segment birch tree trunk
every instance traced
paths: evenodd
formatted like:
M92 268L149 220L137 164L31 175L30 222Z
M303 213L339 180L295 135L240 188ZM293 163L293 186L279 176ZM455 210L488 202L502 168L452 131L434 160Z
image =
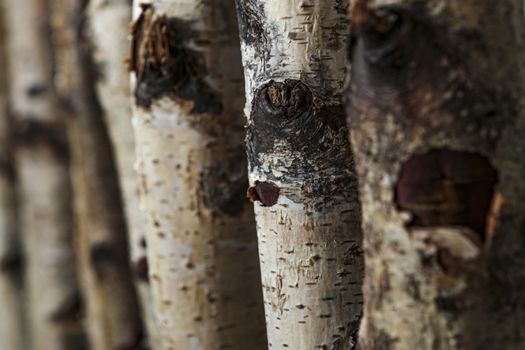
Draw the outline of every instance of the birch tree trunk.
M134 168L135 158L135 143L133 130L131 122L131 97L129 87L129 73L123 62L128 53L130 44L128 39L131 16L131 3L119 0L108 1L100 0L94 0L90 2L89 12L90 32L93 43L95 47L94 58L102 76L97 82L98 95L104 109L106 121L109 130L117 164L127 222L132 265L134 273L134 281L139 293L143 319L147 329L148 341L152 349L160 349L158 330L155 320L149 282L148 263L146 253L146 237L144 217L139 207L139 194L137 173Z
M0 345L0 349L23 350L23 322L22 318L23 312L22 307L23 303L21 279L21 256L19 231L17 227L15 182L12 161L9 134L10 125L7 106L8 98L8 92L6 50L6 36L3 4L0 2L0 297Z
M347 1L327 1L237 0L246 81L248 129L247 142L251 187L248 193L255 205L269 344L271 348L310 349L351 349L354 343L362 307L361 285L363 269L361 245L360 208L343 110L340 100L345 75L347 34Z
M72 60L72 74L77 74L76 85L72 87L71 96L75 112L76 122L71 128L70 140L74 154L74 186L76 198L76 216L78 228L77 247L84 291L87 304L87 327L91 348L96 350L133 349L140 349L143 338L139 309L130 270L126 227L110 140L104 120L102 109L96 95L95 82L96 71L91 58L91 48L85 35L85 17L87 1L81 0L71 0L66 3L66 7L69 12L69 22L72 38L70 47Z
M366 254L365 309L359 343L361 349L523 349L525 345L525 273L525 234L525 163L524 55L524 33L523 0L490 1L486 0L447 1L377 0L356 2L352 15L355 38L352 53L351 87L349 91L349 117L363 204Z
M68 151L65 139L63 116L53 86L52 63L52 49L49 35L48 2L41 0L3 1L7 22L9 44L8 48L10 76L10 104L15 119L13 137L16 141L15 157L19 194L20 229L23 236L24 255L26 259L25 270L25 282L27 294L28 349L37 350L83 349L84 340L79 318L81 310L81 301L77 283L72 245L71 202L68 174Z
M254 220L244 194L247 187L245 158L243 148L242 105L244 101L243 81L235 18L235 9L233 0L206 1L202 0L160 0L142 6L141 14L132 28L133 48L130 64L136 75L134 124L136 135L143 209L147 216L148 250L155 308L159 318L163 349L211 350L216 349L265 349L266 345Z

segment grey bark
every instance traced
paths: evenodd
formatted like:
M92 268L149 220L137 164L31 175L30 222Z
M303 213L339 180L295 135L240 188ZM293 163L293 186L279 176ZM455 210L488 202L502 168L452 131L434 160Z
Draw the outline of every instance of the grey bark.
M524 39L523 0L487 1L356 1L352 16L354 38L351 53L351 84L348 93L349 122L360 182L360 192L363 205L366 260L365 309L359 340L361 349L522 349L525 345L524 311L525 303L525 261L523 228L525 224L525 153L524 67L523 63Z

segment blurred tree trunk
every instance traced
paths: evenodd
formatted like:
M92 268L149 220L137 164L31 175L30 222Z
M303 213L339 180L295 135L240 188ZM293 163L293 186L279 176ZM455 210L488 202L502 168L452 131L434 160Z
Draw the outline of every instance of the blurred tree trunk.
M71 200L68 173L68 149L65 137L64 120L53 85L53 58L50 38L48 2L41 0L4 1L9 43L8 54L10 73L10 104L14 117L13 137L16 141L15 158L19 195L20 230L22 234L25 260L25 284L27 288L27 316L29 349L36 350L83 349L84 339L80 321L81 303L75 270L75 259L72 246Z
M136 75L134 123L136 134L143 208L147 216L148 250L155 308L159 316L163 349L211 350L216 349L266 349L266 343L254 221L245 193L247 186L246 165L243 147L242 106L244 99L242 73L233 0L206 1L202 0L173 0L169 1L152 1L152 5L142 5L141 14L132 28L133 48L130 64Z
M75 197L75 215L77 223L77 237L76 246L78 253L82 282L87 308L86 322L91 348L97 350L132 349L141 349L143 335L136 292L133 284L129 262L127 234L118 181L111 145L101 106L96 95L95 84L97 72L91 59L92 49L85 35L86 13L87 0L67 0L55 11L65 11L65 30L69 31L70 36L68 50L70 66L71 83L68 93L75 114L69 128L69 139L73 153L72 171Z
M0 2L0 311L0 349L23 350L23 320L21 272L21 258L19 230L17 226L16 209L16 197L14 173L12 166L11 147L9 134L10 124L7 105L8 99L8 91L6 51L6 34L4 26L4 15L3 4Z
M248 129L247 141L251 187L248 194L255 203L269 342L274 348L307 349L351 349L354 343L362 307L361 291L363 268L361 244L362 237L356 177L354 173L343 108L340 101L345 76L347 35L347 1L323 1L237 0L246 81Z
M131 98L129 88L129 74L123 59L128 55L130 43L128 39L131 16L131 2L119 0L91 0L89 10L90 33L94 48L93 56L101 76L97 80L98 94L103 107L116 159L127 221L132 266L134 274L134 280L139 294L143 318L147 329L148 342L153 349L160 349L157 326L155 320L149 282L148 263L146 255L146 237L144 216L139 207L139 194L137 173L134 168L135 156L135 144L132 123Z
M496 3L489 0L446 1L378 0L357 2L351 14L355 37L352 53L351 87L349 91L349 117L364 210L365 246L366 252L365 311L359 339L360 349L525 349L525 234L525 120L524 97L525 67L523 63L525 26L522 0L503 0Z

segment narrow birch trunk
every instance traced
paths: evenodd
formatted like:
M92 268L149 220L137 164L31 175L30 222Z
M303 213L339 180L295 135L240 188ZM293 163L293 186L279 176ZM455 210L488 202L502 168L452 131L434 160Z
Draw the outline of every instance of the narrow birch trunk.
M279 349L351 349L354 343L362 307L361 285L363 269L361 245L360 208L357 196L357 186L340 97L345 76L347 33L347 1L309 0L237 0L246 81L248 129L247 147L250 166L250 196L255 203L269 347Z
M523 0L485 0L447 1L377 0L357 2L352 14L355 37L352 55L351 87L349 91L349 118L359 177L364 216L366 261L365 310L359 340L360 349L525 349L525 234L525 179L524 36Z
M138 176L134 168L135 158L135 143L133 130L131 122L131 99L129 87L129 74L123 62L128 53L130 44L128 38L131 15L131 3L119 0L108 1L100 0L94 0L90 2L89 17L91 37L95 48L94 56L97 65L100 69L101 78L97 80L98 95L103 107L116 159L127 221L131 259L134 275L135 284L139 293L143 319L147 330L148 342L153 349L160 349L157 326L155 320L149 282L148 267L146 252L146 243L145 221L139 206Z
M76 74L77 78L71 92L76 121L70 127L70 141L73 152L73 172L76 201L76 214L78 234L77 243L83 288L87 306L86 322L91 348L97 350L132 349L141 349L143 338L139 309L129 264L127 233L116 170L113 158L111 144L105 123L102 109L96 95L95 84L96 71L91 58L91 47L85 35L86 11L86 0L68 0L65 6L69 12L68 22L72 38L69 49L71 53L71 74Z
M152 5L143 5L140 16L132 27L133 49L130 64L136 75L134 124L136 135L143 209L147 216L148 250L155 308L159 318L163 349L211 350L216 349L266 349L260 280L253 215L245 198L247 185L245 160L243 148L242 106L244 101L243 82L233 0L172 0L168 1L152 1Z
M68 173L68 151L64 133L63 116L53 86L52 63L52 49L49 35L48 2L41 0L18 0L14 1L4 1L5 15L7 22L9 44L8 48L10 76L10 104L15 119L13 137L16 141L15 157L19 194L20 232L22 232L25 261L25 284L27 292L28 349L39 350L82 349L84 344L83 332L80 323L81 302L75 271L75 259L72 248L71 201Z
M6 51L6 34L4 26L5 22L3 4L0 2L0 311L0 349L23 350L23 306L21 276L21 258L19 230L17 226L16 209L16 198L14 172L12 165L12 160L9 135L10 129L7 104L8 100L8 91Z

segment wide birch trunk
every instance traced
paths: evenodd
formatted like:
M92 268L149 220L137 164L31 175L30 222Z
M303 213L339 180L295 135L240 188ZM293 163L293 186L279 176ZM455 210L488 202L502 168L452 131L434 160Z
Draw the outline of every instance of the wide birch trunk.
M140 15L132 28L133 44L130 65L136 76L134 125L136 136L143 209L147 218L147 236L149 263L155 310L158 315L163 349L211 350L216 349L266 349L266 344L254 220L250 207L245 197L247 185L246 165L243 147L242 107L244 100L243 81L233 0L206 1L202 0L164 0L141 6Z
M0 349L23 350L23 324L22 311L23 299L21 281L21 267L22 261L19 230L17 226L16 209L16 197L14 173L12 161L10 137L10 123L7 104L8 100L8 91L6 51L6 32L4 26L5 22L3 4L0 2L0 311Z
M255 203L267 327L270 348L279 349L352 349L362 309L361 291L363 268L361 244L360 207L357 196L357 183L340 99L345 75L347 35L347 1L311 0L238 0L237 5L246 82L248 130L247 142L251 187L248 194Z
M139 293L142 315L147 331L148 342L153 349L159 349L158 328L155 321L148 274L148 263L146 253L146 230L144 217L139 207L139 198L138 177L134 167L136 156L134 134L131 122L132 118L130 89L129 84L129 72L123 62L124 58L128 55L130 43L128 39L131 16L131 3L126 1L118 0L109 1L99 0L90 1L89 12L90 33L94 48L93 56L102 76L97 80L98 96L104 110L106 123L110 134L118 171L127 223L130 248L130 255L135 284Z
M69 92L76 118L71 124L69 138L73 152L73 172L77 229L76 245L79 256L83 290L86 301L86 323L91 348L95 350L140 349L142 345L143 335L137 298L132 279L129 261L127 233L113 152L102 109L96 94L95 85L96 70L91 56L90 45L86 36L86 0L68 0L64 6L69 13L68 22L71 38L69 44L71 68L70 74L77 75Z
M356 2L352 15L353 35L351 86L349 90L349 119L360 182L360 190L363 207L366 257L365 310L359 340L360 349L525 349L525 234L525 184L524 33L523 0L483 0L447 1L377 0Z
M16 142L15 157L17 176L20 225L19 229L22 235L25 260L25 278L28 331L26 335L29 349L37 350L83 349L83 334L80 324L81 301L75 271L75 259L72 247L71 199L68 172L68 151L63 120L64 114L60 107L53 86L52 64L53 60L48 18L48 2L41 0L3 1L8 32L8 55L10 74L10 106L14 115L13 138Z

